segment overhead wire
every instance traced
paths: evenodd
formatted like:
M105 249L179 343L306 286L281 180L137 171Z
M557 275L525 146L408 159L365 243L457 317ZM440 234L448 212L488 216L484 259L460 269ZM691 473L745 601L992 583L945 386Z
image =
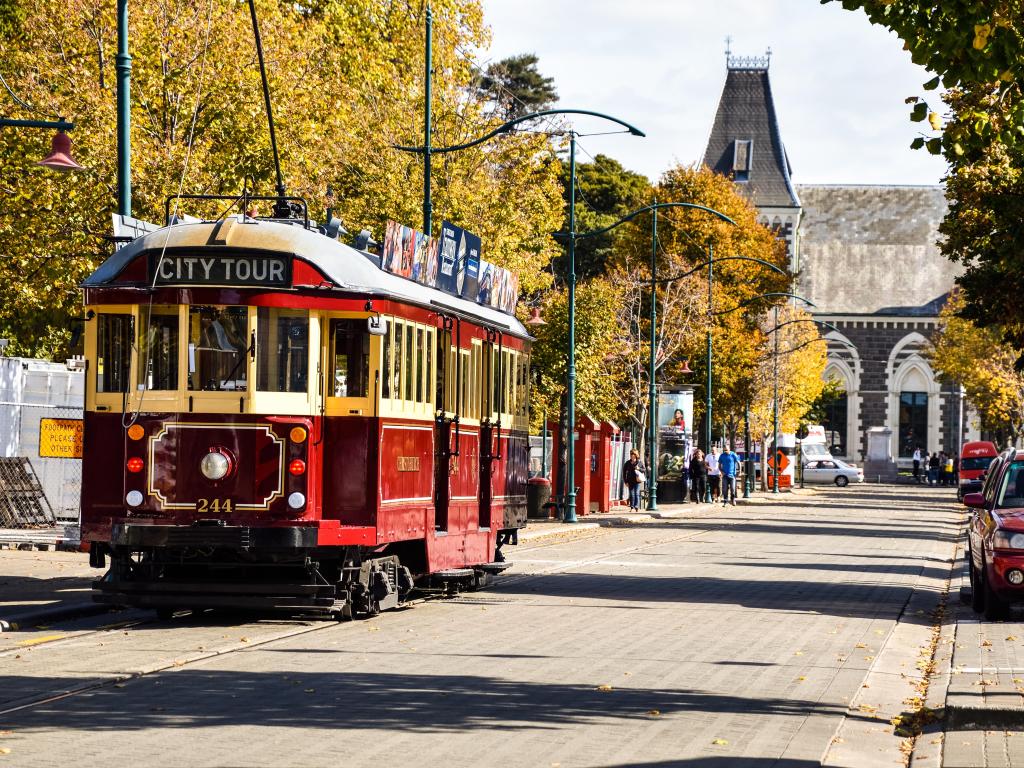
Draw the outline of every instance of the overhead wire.
M181 196L190 164L194 143L196 127L204 84L214 5L213 0L209 0L206 28L193 113L186 146L186 153L181 172L172 216L176 221L180 208ZM145 329L147 337L150 333L156 283L165 255L170 235L171 221L167 221L165 235L149 289L149 297ZM148 373L152 364L153 344L146 338L146 366L142 374L143 381L137 406L130 420L126 423L122 414L122 428L127 429L137 421L142 411L145 395L148 390ZM141 333L136 333L133 342L134 351L138 359Z

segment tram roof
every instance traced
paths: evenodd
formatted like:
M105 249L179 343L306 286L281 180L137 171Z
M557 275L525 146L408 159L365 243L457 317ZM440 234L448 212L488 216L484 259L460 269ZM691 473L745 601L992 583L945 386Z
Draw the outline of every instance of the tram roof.
M253 219L239 214L214 222L187 222L170 225L138 237L104 261L83 283L84 288L114 287L118 277L134 260L154 252L192 248L240 249L249 253L260 251L270 254L286 254L311 264L333 283L332 289L399 300L436 310L446 310L510 332L525 339L531 336L524 325L514 316L387 272L379 267L372 256L296 223Z

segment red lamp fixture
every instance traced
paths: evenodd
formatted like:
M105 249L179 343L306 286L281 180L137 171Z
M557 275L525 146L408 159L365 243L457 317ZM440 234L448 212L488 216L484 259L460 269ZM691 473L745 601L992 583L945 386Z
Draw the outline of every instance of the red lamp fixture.
M289 473L294 476L301 476L306 470L306 463L301 459L294 459L289 463L288 468Z
M132 473L138 473L142 471L144 467L144 460L138 457L130 457L126 463L126 469Z
M71 157L71 139L64 130L58 130L51 142L51 152L47 157L36 163L37 165L64 172L72 170L78 170L84 168Z
M531 309L529 318L523 322L526 326L536 327L546 325L546 323L541 316L539 307L533 307Z
M683 360L683 365L679 372L681 374L688 374L693 372L688 365L688 359Z

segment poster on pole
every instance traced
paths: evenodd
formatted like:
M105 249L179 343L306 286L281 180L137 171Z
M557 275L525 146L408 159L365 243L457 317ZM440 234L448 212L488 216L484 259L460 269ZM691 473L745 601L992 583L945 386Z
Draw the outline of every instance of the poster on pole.
M658 400L657 423L660 434L667 437L687 437L692 435L693 407L693 390L670 390L659 393Z

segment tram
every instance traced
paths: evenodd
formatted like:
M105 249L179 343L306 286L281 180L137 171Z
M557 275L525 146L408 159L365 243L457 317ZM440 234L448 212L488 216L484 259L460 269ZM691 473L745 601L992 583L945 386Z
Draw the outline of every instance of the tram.
M513 315L387 272L374 252L341 243L329 230L311 223L301 201L291 201L299 216L274 219L238 213L215 220L168 224L122 246L84 282L86 391L81 536L95 568L109 568L92 589L96 601L155 609L165 617L177 609L234 608L312 613L347 618L395 607L414 590L474 587L505 565L501 550L526 522L530 335Z

